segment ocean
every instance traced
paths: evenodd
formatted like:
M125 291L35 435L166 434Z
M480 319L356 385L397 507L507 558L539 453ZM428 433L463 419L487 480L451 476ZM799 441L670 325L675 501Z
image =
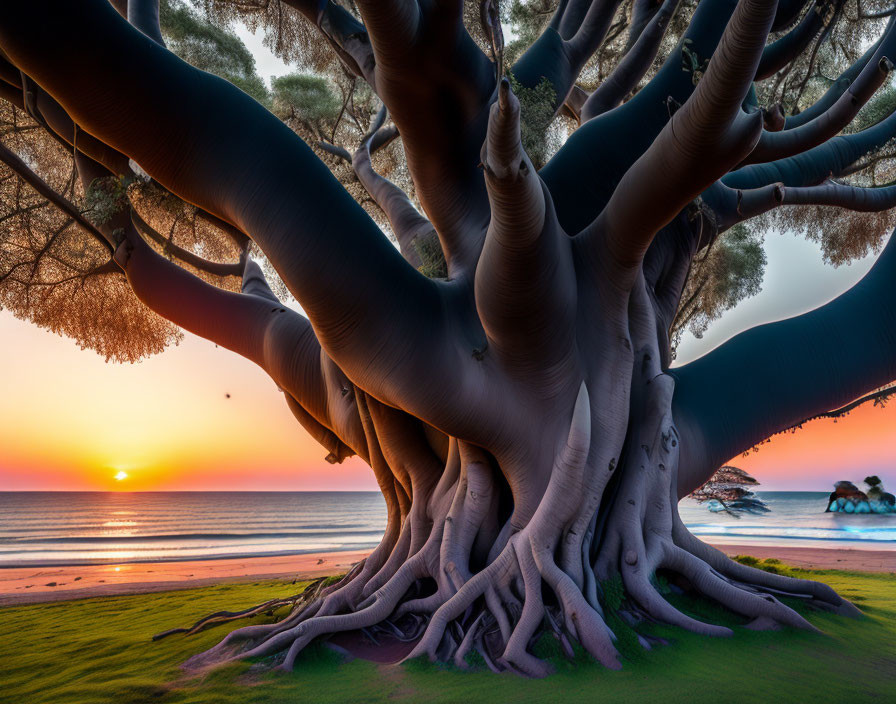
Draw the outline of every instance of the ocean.
M378 492L0 492L0 567L130 563L279 555L371 549L377 545L385 526L385 504ZM772 510L767 514L737 518L711 511L687 498L680 503L681 516L694 535L717 543L879 549L896 548L896 515L825 514L827 492L757 492Z

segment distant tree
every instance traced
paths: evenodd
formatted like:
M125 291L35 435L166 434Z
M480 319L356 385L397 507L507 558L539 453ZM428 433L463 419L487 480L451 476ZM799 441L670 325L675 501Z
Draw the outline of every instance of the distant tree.
M896 496L886 491L880 478L873 474L872 476L866 477L864 481L869 487L867 494L870 503L869 506L872 512L877 513L891 513L896 512Z
M263 104L271 102L265 82L257 75L254 57L241 40L226 28L215 24L200 16L181 0L161 0L159 15L159 26L165 38L167 48L192 65L226 79Z
M764 513L769 511L765 502L755 496L754 492L746 487L754 487L758 485L758 481L742 469L731 466L724 466L717 471L707 482L693 492L689 496L701 504L708 503L711 511L723 511L738 519L743 513Z
M864 479L869 488L867 493L861 491L850 481L839 481L835 483L835 490L828 498L826 512L865 513L879 513L886 514L896 512L896 497L892 494L885 491L881 479L874 474Z
M542 632L553 632L570 653L572 640L609 667L620 666L612 632L649 618L713 636L731 632L679 612L657 589L657 570L680 574L701 595L744 616L753 627L812 626L774 596L784 592L842 614L855 609L825 585L766 573L732 562L688 533L677 514L677 500L702 485L730 458L811 417L841 415L866 400L886 401L896 374L895 244L888 245L861 283L814 312L746 331L695 362L671 369L675 342L686 328L699 333L724 310L758 289L763 267L761 232L784 223L816 238L834 265L883 246L896 202L892 149L896 128L890 77L896 47L893 8L878 0L699 0L583 0L498 4L437 0L208 0L204 3L13 0L0 4L0 161L0 304L114 360L134 360L160 351L187 329L256 362L275 380L292 412L336 464L354 453L370 463L386 501L388 520L382 544L337 584L323 584L279 623L238 629L193 664L276 654L288 669L309 642L335 632L367 630L415 643L412 653L463 664L473 650L491 667L540 677L550 669L529 647ZM238 19L266 32L268 45L299 70L266 86L229 23ZM514 25L505 48L501 19Z

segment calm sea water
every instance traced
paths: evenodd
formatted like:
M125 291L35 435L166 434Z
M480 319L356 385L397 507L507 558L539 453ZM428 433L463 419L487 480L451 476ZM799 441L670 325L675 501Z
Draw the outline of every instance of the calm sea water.
M0 492L0 567L75 564L141 562L257 556L369 549L375 547L385 527L385 505L379 492L248 492L106 493ZM825 514L826 492L760 492L772 512L759 516L742 516L739 520L725 514L715 514L687 499L680 504L681 516L694 534L720 543L896 549L896 515Z

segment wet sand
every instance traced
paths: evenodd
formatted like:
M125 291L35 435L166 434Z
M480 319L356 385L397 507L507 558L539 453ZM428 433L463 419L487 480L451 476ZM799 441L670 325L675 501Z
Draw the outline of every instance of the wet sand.
M271 579L298 580L344 573L367 552L357 551L249 558L111 565L48 567L44 568L0 568L0 606L20 605L91 597L136 594L200 587L213 584L258 581ZM728 555L750 555L760 558L777 558L791 566L812 569L835 569L874 572L896 572L896 551L715 544Z

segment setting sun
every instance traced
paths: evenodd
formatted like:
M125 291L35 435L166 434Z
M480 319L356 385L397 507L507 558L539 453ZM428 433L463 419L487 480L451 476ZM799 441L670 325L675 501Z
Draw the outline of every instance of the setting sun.
M119 471L118 473L114 475L114 479L118 481L120 481L124 480L128 478L128 474L127 473L123 471Z

